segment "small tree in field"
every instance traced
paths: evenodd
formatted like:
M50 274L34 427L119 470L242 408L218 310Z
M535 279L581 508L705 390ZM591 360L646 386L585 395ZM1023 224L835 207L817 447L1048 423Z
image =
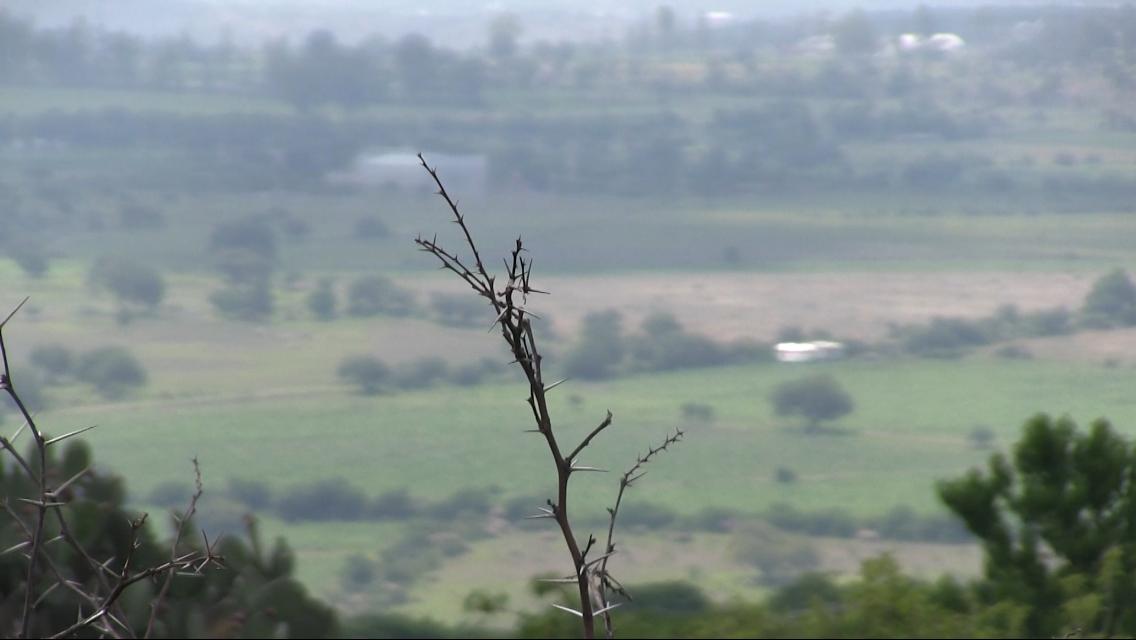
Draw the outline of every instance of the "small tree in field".
M835 379L828 375L815 375L784 383L777 387L771 396L776 415L780 417L798 416L806 421L806 432L817 432L822 422L838 419L850 413L854 407L852 398Z

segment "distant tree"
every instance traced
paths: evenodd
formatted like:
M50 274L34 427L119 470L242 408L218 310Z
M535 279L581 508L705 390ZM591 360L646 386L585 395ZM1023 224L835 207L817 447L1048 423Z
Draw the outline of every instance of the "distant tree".
M401 364L395 371L393 381L396 386L402 389L418 389L425 388L446 377L448 368L444 359L436 357L427 357Z
M144 264L117 256L106 256L94 262L88 275L88 282L93 288L110 292L122 306L135 305L153 309L160 304L165 294L165 283L160 273L155 269Z
M828 375L814 375L780 384L771 395L776 415L783 417L790 416L799 416L806 421L806 430L812 432L819 430L821 422L837 419L853 411L854 405L852 398L835 379Z
M1090 326L1103 327L1136 325L1136 286L1124 270L1117 269L1098 279L1085 299L1082 309L1083 321Z
M938 494L947 506L983 544L985 581L977 586L977 592L987 605L1000 606L1022 620L1025 628L1018 635L1030 637L1059 637L1071 631L1088 638L1136 635L1136 481L1136 450L1103 419L1093 423L1088 432L1079 432L1072 419L1038 415L1025 423L1022 436L1009 457L999 453L992 456L985 472L974 468L962 477L938 483Z
M44 344L33 348L29 356L30 363L42 371L49 380L57 380L71 374L75 363L75 358L73 352L65 346L57 344Z
M479 300L463 295L455 294L435 293L430 296L430 307L435 319L438 323L446 326L466 328L479 326L483 318L486 324L491 321L492 317L487 317L486 306Z
M315 290L311 292L307 298L307 305L309 309L317 319L327 321L335 318L337 312L336 305L337 307L336 297L332 281L326 278L320 280Z
M566 354L564 358L565 373L572 377L583 379L601 379L613 376L624 357L625 348L620 314L613 310L593 312L585 316L579 337L575 345Z
M209 248L217 268L231 283L248 283L267 279L274 268L277 255L276 231L270 223L259 217L252 217L230 222L222 223L214 227L210 236Z
M102 347L89 352L81 356L75 368L76 378L93 386L96 392L108 399L121 398L130 390L144 385L148 378L143 366L125 347Z
M973 448L980 449L987 449L991 447L995 441L996 435L994 431L988 426L984 425L977 425L968 433L968 440Z
M399 287L390 279L382 276L366 276L353 281L348 292L348 314L355 316L372 316L382 314L398 316L406 316L413 312L416 306L413 293L406 289Z
M245 284L233 284L213 292L209 296L209 301L220 314L232 319L256 322L264 321L270 318L275 308L275 301L270 282L266 279L257 279Z
M390 367L379 358L367 355L359 355L345 358L340 364L337 370L339 378L357 386L361 393L368 395L378 394L388 382L392 375Z

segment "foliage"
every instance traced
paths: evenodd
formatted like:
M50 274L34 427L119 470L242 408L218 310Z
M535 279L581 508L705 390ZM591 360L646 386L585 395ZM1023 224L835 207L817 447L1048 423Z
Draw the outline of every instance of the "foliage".
M1082 310L1083 322L1087 325L1093 327L1136 326L1136 286L1125 271L1117 269L1101 277L1095 281L1092 288L1085 298Z
M1000 453L991 457L986 471L972 470L962 477L938 483L939 496L982 542L985 555L985 578L978 593L989 604L1020 609L1024 633L1031 636L1056 636L1072 629L1075 621L1079 634L1130 635L1136 632L1136 552L1136 451L1104 420L1096 420L1087 432L1079 432L1073 420L1039 415L1027 421L1010 458Z
M287 522L306 520L324 521L329 520L340 520L351 521L363 519L366 515L367 501L365 494L341 477L307 484L295 486L284 492L277 501L277 514Z
M76 360L74 353L68 348L59 344L42 344L33 348L29 356L29 362L51 380L58 380L71 374Z
M209 296L209 301L220 314L226 317L244 321L257 322L266 320L271 317L275 307L275 302L270 282L266 279L255 279L246 282L234 283L213 292Z
M570 377L588 380L609 378L615 374L617 365L622 361L625 348L623 338L620 313L610 310L602 312L592 312L585 316L578 341L564 356L564 371Z
M837 419L852 412L854 406L852 398L834 378L828 375L818 374L783 383L776 388L771 397L776 415L783 417L798 416L805 420L807 431L814 432L818 430L821 422Z
M482 321L488 322L491 318L487 318L487 308L485 304L478 300L465 295L436 293L430 296L430 309L436 321L441 325L462 328L476 327L481 325Z
M416 309L416 301L412 292L398 286L390 279L382 276L366 276L355 280L349 287L347 313L352 316L367 317L381 314L397 316L407 316Z
M169 591L160 602L153 633L156 638L220 636L231 637L333 637L338 631L333 609L311 598L292 575L295 558L281 539L270 550L263 548L255 525L250 519L247 537L229 537L218 545L226 565L195 576L173 576ZM157 565L170 556L170 542L162 542L149 522L141 526L134 540L137 546L131 555L126 552L132 541L131 524L139 516L125 507L126 488L123 479L93 466L91 449L82 441L72 441L59 457L54 447L47 452L48 477L57 483L80 474L58 498L67 502L61 513L80 546L94 558L111 558L108 566L116 575L128 554L137 566ZM42 598L34 612L31 637L48 637L72 620L86 603L74 589L62 588ZM27 576L26 564L19 554L6 554L0 562L0 581L7 597L0 599L0 628L6 635L15 631L10 625L19 620ZM145 581L128 586L113 610L139 636L146 627L160 585ZM94 593L101 577L85 570L87 565L74 561L73 550L64 543L44 546L43 551L52 563L77 588ZM35 489L16 465L0 465L0 490L7 496L34 495ZM12 517L0 518L0 546L7 548L26 537ZM203 541L191 534L180 539L179 554L199 548ZM48 521L48 537L58 534L57 523ZM31 507L15 507L15 513L25 518ZM49 575L39 576L46 584Z
M356 385L361 393L368 395L373 395L382 391L392 374L389 366L379 358L368 355L359 355L346 358L341 362L337 370L338 376L345 381Z
M337 314L337 302L332 280L325 278L320 280L316 288L308 296L306 301L309 309L316 318L320 320L326 321L334 319Z
M145 385L147 378L146 371L140 362L125 347L100 347L81 355L75 367L76 378L93 386L98 394L108 399L117 399L122 397L132 389Z
M110 292L123 305L133 304L152 309L160 304L165 294L165 283L160 273L155 269L144 264L117 256L104 256L93 264L88 275L88 281L93 288Z
M813 570L819 561L819 557L810 543L805 539L791 535L760 522L752 522L734 530L730 549L733 557L740 563L758 570L759 574L756 580L767 586L779 586L788 582L800 574Z

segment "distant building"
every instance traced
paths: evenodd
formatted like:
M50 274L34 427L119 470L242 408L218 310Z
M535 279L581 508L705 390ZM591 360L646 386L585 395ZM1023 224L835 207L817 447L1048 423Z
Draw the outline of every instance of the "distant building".
M916 34L906 33L899 36L896 42L896 48L902 53L930 52L937 53L953 53L961 51L966 47L966 41L955 33L937 33L925 38Z
M415 153L400 151L366 152L359 155L347 170L329 175L328 180L334 183L393 190L414 191L434 191L436 187ZM470 154L465 155L422 152L431 167L436 168L448 191L465 195L480 195L486 191L488 182L488 161L486 156Z
M834 360L843 357L845 349L843 343L832 341L812 341L808 342L788 342L778 343L775 347L775 357L779 362L794 363Z

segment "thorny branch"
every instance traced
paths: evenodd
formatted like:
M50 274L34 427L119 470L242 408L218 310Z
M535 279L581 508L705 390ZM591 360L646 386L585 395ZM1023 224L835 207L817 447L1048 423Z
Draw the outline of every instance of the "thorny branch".
M612 606L607 595L611 592L617 593L630 600L631 596L618 581L607 571L608 559L615 553L614 532L620 507L625 490L629 488L647 472L641 469L656 456L681 440L685 433L677 428L674 433L666 438L658 447L650 447L645 455L639 456L636 461L621 477L618 492L614 505L608 509L609 517L609 524L605 549L605 555L595 573L599 583L599 593L602 605L604 623L608 638L614 638L614 628L610 613Z
M129 586L165 574L166 580L158 596L152 604L153 609L143 637L149 637L155 622L155 617L175 573L200 573L206 566L222 564L222 559L207 541L203 550L178 554L184 524L193 514L202 492L201 477L196 458L194 464L197 488L184 515L180 518L169 561L157 566L134 570L134 554L140 545L138 536L146 521L146 514L131 522L130 542L118 572L110 568L118 560L112 556L100 562L85 549L68 524L66 512L70 495L68 489L91 470L84 469L52 488L49 477L48 451L50 447L94 428L88 426L50 439L41 430L16 389L10 367L4 329L28 299L26 297L0 324L0 389L12 399L23 419L23 424L11 438L0 436L0 447L15 459L19 469L36 487L36 495L31 498L21 497L14 500L34 506L33 521L29 524L13 508L7 496L2 502L3 509L25 536L25 540L0 553L23 552L27 560L23 603L18 624L17 638L30 637L37 607L52 591L61 587L75 593L80 600L79 619L65 628L51 634L51 638L68 637L90 627L102 635L115 638L136 637L119 605L119 599ZM47 545L60 540L74 552L75 561L83 563L97 583L89 588L70 578L46 549ZM32 434L35 460L30 460L17 450L14 443L25 429ZM49 514L58 524L59 534L45 541ZM42 590L37 590L37 582L45 569L52 583Z
M609 611L616 606L607 604L606 589L620 586L607 572L607 561L615 551L612 539L615 518L624 489L638 478L631 475L656 454L678 440L683 433L678 432L657 449L651 449L622 480L615 508L610 510L611 517L606 550L602 556L589 559L588 555L598 541L591 535L582 549L572 529L568 506L568 483L574 471L602 471L596 468L577 465L578 458L597 436L613 423L611 411L567 456L562 453L561 443L554 432L546 394L565 380L545 384L541 357L530 319L537 316L527 309L528 295L548 293L531 286L533 262L519 236L505 261L504 285L498 288L496 278L487 271L464 216L445 188L436 170L418 153L418 159L437 187L437 193L447 204L473 258L472 267L457 254L439 245L436 235L430 238L418 237L415 241L421 250L434 256L441 264L441 268L453 272L490 303L496 316L489 329L498 327L516 363L523 371L529 387L528 403L536 428L528 431L540 434L544 439L553 461L557 476L557 496L529 518L547 518L556 520L574 566L574 575L558 581L577 584L580 602L578 610L558 605L553 606L580 617L585 638L595 637L595 616L604 615L609 638L612 632Z

